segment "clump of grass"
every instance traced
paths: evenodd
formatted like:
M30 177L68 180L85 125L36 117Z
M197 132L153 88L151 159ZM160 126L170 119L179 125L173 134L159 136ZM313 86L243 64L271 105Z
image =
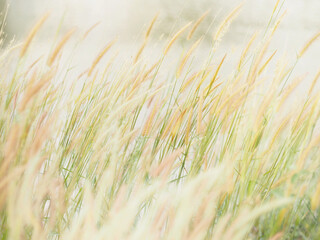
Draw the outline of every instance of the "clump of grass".
M319 142L319 121L320 111L319 96L312 91L319 77L318 72L309 90L309 95L300 99L300 104L282 113L283 105L302 78L291 75L292 68L281 64L274 50L270 56L265 57L270 40L279 23L273 16L280 1L277 1L265 35L255 34L249 41L231 75L227 75L222 71L229 57L217 58L214 52L226 28L239 10L239 7L232 11L218 28L212 48L201 67L195 67L191 59L195 49L201 44L201 39L190 43L190 48L176 64L167 69L162 66L168 52L191 24L186 25L169 40L162 55L152 63L144 60L143 53L156 18L151 21L142 46L131 63L113 73L113 57L107 64L103 61L108 55L110 49L116 47L115 41L109 42L93 61L86 71L77 78L68 77L66 65L56 63L73 31L65 35L47 59L39 58L29 65L20 59L32 54L31 42L46 17L40 20L20 49L20 58L1 65L0 116L0 239L296 239L316 239L320 237ZM297 57L298 61L316 39L316 34L305 46ZM206 15L205 13L193 26L187 37L190 41L192 34ZM8 64L15 66L13 74L7 70ZM275 70L269 63L279 61ZM262 44L256 48L251 47L259 40ZM61 76L67 76L67 81L58 81ZM7 57L13 53L6 50Z

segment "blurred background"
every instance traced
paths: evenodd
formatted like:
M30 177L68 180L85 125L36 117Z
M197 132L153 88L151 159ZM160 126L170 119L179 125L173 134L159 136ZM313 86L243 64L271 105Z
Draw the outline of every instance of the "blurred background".
M254 32L259 31L263 32L267 25L274 6L277 0L249 0L245 1L239 0L0 0L2 19L6 15L6 22L4 29L7 41L14 38L17 42L24 38L35 22L46 12L50 12L50 17L38 37L40 46L50 43L57 30L62 34L74 27L78 29L79 34L84 32L95 23L101 22L87 46L88 54L96 54L95 48L100 48L117 35L123 47L129 51L140 45L143 32L154 16L159 12L159 17L152 34L155 43L165 40L186 23L196 19L209 9L209 14L196 32L194 38L205 35L207 40L201 45L206 52L215 29L227 14L239 4L244 3L241 12L232 24L228 32L223 39L219 48L221 52L230 50L235 52L243 48ZM307 40L320 30L320 0L287 0L281 7L280 15L286 10L286 15L271 45L271 49L278 49L293 58ZM318 44L304 57L308 60L296 68L307 72L320 67L320 45ZM152 52L156 50L153 47Z
M160 14L157 30L158 35L165 34L169 34L177 27L197 18L206 11L210 9L210 15L197 33L202 35L209 29L210 33L210 25L214 26L213 21L218 22L231 10L241 3L245 4L239 16L233 24L233 28L237 33L232 36L237 39L243 38L242 34L250 34L252 31L265 28L267 22L270 16L276 0L249 0L245 1L241 0L0 0L2 16L5 14L7 5L9 5L7 17L6 31L9 37L21 38L27 33L36 20L40 18L45 12L51 12L50 24L47 24L47 31L51 32L57 29L59 21L63 21L63 30L75 26L82 28L88 27L97 21L101 21L104 29L100 33L107 36L119 35L122 40L129 40L138 35L144 25L150 21L156 13ZM287 15L281 27L287 31L294 31L297 36L305 33L309 31L318 31L320 28L320 0L286 0L282 7L283 10L287 10Z

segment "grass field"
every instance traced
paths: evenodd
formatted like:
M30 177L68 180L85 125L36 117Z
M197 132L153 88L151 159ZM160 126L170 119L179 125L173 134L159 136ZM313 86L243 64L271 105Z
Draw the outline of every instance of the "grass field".
M294 69L306 52L319 45L317 33L299 50L292 66L272 48L270 53L270 43L282 20L278 0L265 31L253 35L228 74L224 70L228 53L223 57L215 55L224 34L241 8L235 8L212 32L212 46L199 66L194 62L196 51L203 39L195 34L205 15L183 27L168 39L159 58L152 61L144 56L144 50L148 46L157 17L152 20L147 28L141 46L133 57L119 66L116 55L112 50L117 47L117 39L111 39L79 75L72 74L72 62L62 61L67 46L76 33L72 30L58 39L48 52L43 52L37 57L33 56L34 40L48 17L44 16L33 28L24 42L7 46L2 52L0 61L0 239L227 239L320 239L320 172L319 143L320 94L316 91L320 71L314 76L305 95L296 95L295 90L306 84L304 76L295 76ZM173 46L182 42L188 47L181 51L174 64L168 63ZM84 42L96 26L77 34L74 51ZM289 98L295 98L296 105L290 104Z

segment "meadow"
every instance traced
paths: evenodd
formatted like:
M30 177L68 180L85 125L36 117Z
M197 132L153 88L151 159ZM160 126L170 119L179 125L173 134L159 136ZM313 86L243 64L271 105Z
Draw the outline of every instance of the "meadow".
M217 52L225 34L242 7L235 8L215 27L210 40L211 47L205 56L197 57L197 50L203 41L209 40L196 33L208 13L185 25L166 39L158 58L148 58L146 52L158 19L154 17L145 29L141 44L132 56L123 61L117 60L118 39L110 39L97 55L77 74L73 74L73 56L94 30L99 32L97 24L84 31L73 29L58 37L50 49L37 55L33 52L35 39L51 16L45 15L36 23L22 43L12 42L1 52L0 60L0 239L235 239L320 239L320 160L319 155L320 133L319 129L320 97L317 88L320 72L320 68L306 87L305 75L296 75L294 70L306 53L319 45L320 32L316 33L298 50L292 64L270 46L283 18L278 0L270 13L269 23L264 30L249 38L238 59L228 53L221 56ZM302 85L308 90L303 94L295 93ZM180 52L173 51L174 45L184 45ZM69 44L74 44L71 53L65 50ZM226 66L227 58L232 58L233 65Z

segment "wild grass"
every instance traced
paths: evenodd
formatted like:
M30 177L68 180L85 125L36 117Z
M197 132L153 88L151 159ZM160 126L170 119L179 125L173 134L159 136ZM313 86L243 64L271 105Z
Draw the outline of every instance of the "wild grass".
M30 64L25 60L32 55L32 41L47 17L42 18L34 27L24 44L4 52L1 58L0 119L0 239L274 239L320 239L320 197L319 147L320 141L319 121L320 111L319 95L313 92L320 72L315 77L308 94L299 99L300 104L290 108L286 102L303 78L291 74L294 66L285 65L273 49L271 56L266 54L271 39L279 23L274 16L278 1L264 35L255 34L249 41L231 74L222 73L227 55L222 58L216 56L217 40L221 41L224 31L239 10L232 11L217 29L210 52L200 68L194 65L193 56L201 40L191 38L206 14L179 30L164 47L163 55L153 62L144 60L143 51L156 20L156 16L147 29L143 44L130 64L124 65L116 74L111 66L117 62L108 51L117 46L115 41L109 42L79 77L70 77L67 66L62 64L60 56L73 31L68 32L57 44L52 52ZM178 38L188 38L191 46L176 64L164 67L170 50ZM316 34L299 52L296 60L303 61L303 55L320 34ZM17 50L21 51L18 59L12 57Z

